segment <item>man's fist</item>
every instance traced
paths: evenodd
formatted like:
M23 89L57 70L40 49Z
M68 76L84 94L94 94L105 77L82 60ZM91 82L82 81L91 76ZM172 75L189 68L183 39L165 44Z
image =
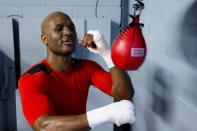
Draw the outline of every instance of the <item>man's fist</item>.
M85 34L83 40L80 41L81 44L86 47L92 52L97 54L101 54L108 50L107 42L106 41L104 37L99 31L95 30L90 30L86 33L88 34Z
M91 34L85 34L83 40L80 40L80 44L86 47L92 48L96 49L97 47L93 39L93 35Z

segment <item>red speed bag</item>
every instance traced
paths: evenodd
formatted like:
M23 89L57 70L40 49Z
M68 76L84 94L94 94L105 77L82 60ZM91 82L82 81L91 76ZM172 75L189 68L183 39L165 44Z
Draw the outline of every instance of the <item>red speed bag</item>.
M116 38L113 42L112 44L111 55L113 63L118 67L123 69L126 70L135 70L139 68L143 63L145 59L146 53L146 44L143 35L142 36L141 26L139 22L139 16L136 16L133 18L133 22L128 25Z

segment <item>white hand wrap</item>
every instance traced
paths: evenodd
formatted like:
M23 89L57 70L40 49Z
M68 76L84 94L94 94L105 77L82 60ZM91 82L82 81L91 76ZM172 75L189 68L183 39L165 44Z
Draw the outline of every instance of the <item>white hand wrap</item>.
M95 30L90 30L86 33L88 34L92 34L93 35L93 39L97 47L97 49L95 49L88 47L89 50L94 53L101 55L105 61L108 67L110 68L114 67L114 65L111 58L111 50L110 50L104 37L99 31Z
M132 103L130 101L126 100L121 100L123 101L115 102L113 103L103 107L92 110L87 112L87 117L89 125L93 130L96 126L106 123L113 123L117 125L118 126L128 123L133 124L135 121L136 120L134 112L134 107Z

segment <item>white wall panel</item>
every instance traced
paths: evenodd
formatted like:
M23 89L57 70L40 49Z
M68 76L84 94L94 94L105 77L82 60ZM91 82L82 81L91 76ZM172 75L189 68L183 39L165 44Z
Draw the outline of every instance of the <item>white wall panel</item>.
M0 4L3 5L39 5L46 4L46 0L0 0Z
M97 0L57 0L59 1L55 0L47 0L47 4L50 5L69 5L76 6L80 5L87 6L92 6L96 5L96 2ZM121 0L98 0L98 5L99 6L120 6L121 2Z
M106 7L99 7L97 8L93 6L87 6L89 7L84 6L81 6L73 8L73 17L86 18L95 18L97 14L98 19L99 18L101 18L110 19L117 23L119 25L121 21L121 8L119 7L108 6Z
M21 7L17 7L11 6L13 7L7 6L0 6L0 17L5 17L3 18L13 15L17 15L22 16L22 8Z
M67 14L71 17L73 16L73 10L72 12L73 8L72 10L73 7L69 6L27 6L23 8L23 17L26 18L43 18L49 14L51 12L57 11L61 11Z

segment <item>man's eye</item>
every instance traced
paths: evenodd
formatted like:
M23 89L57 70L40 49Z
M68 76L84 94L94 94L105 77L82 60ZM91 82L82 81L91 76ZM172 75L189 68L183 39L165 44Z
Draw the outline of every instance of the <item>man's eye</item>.
M60 26L59 28L59 26L55 28L54 31L62 31L63 29L64 28Z
M71 31L75 31L75 27L73 23L69 25L69 28Z

